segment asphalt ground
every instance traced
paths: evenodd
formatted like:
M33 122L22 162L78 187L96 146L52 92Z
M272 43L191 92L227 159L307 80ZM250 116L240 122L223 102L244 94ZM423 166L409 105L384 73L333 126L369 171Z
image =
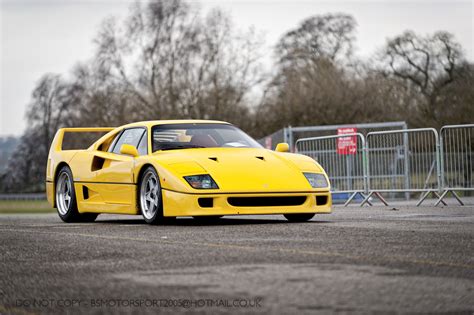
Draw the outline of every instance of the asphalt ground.
M95 223L79 224L63 224L56 214L16 215L0 215L0 314L94 314L111 313L115 314L180 313L273 313L277 314L326 313L457 313L474 314L474 207L398 207L394 210L390 207L336 207L331 215L318 215L308 223L289 223L281 216L257 216L225 217L214 223L200 223L190 218L184 218L165 226L148 226L137 216L101 215Z

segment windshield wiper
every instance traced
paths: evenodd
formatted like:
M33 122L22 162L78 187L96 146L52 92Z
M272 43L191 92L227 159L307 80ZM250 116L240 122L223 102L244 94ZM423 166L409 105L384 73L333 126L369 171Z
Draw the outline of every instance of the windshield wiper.
M182 149L199 148L205 148L204 146L192 145L175 145L168 147L160 148L157 150L163 150L161 151L167 150Z

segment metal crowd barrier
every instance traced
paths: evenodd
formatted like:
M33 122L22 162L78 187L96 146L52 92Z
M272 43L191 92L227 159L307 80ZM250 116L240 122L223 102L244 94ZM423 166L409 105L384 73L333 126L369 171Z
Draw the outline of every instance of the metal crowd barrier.
M431 193L439 199L440 178L441 180L439 157L439 141L438 132L433 128L413 129L390 131L371 132L367 134L367 142L368 179L369 193L361 205L367 202L370 197L374 196L381 200L384 204L389 205L381 193L389 193L393 196L404 196L408 201L414 193L421 193L421 197L416 206L420 205Z
M308 155L320 163L326 170L331 182L331 189L333 193L346 193L350 194L345 206L352 202L357 195L363 196L363 200L360 205L371 204L372 198L378 198L383 204L388 205L387 200L381 194L387 194L393 198L404 198L408 200L420 194L417 206L421 205L431 193L437 198L435 205L442 203L446 205L444 199L450 192L460 205L464 205L457 192L463 191L464 195L474 190L474 124L447 126L441 127L440 136L434 128L405 129L401 130L369 132L365 138L361 133L305 138L297 140L296 147L298 153ZM348 139L352 139L348 147L343 144Z
M350 195L345 204L345 206L352 202L357 195L361 195L364 200L368 194L367 175L364 147L365 149L365 137L360 133L349 134L315 137L300 139L296 141L296 146L297 152L311 157L323 166L327 173L331 183L331 192L340 194L345 193Z
M468 124L466 125L454 125L442 127L440 133L440 158L442 175L441 180L442 193L435 205L438 205L450 192L456 200L462 205L464 204L456 191L461 191L465 193L468 191L474 191L474 124Z

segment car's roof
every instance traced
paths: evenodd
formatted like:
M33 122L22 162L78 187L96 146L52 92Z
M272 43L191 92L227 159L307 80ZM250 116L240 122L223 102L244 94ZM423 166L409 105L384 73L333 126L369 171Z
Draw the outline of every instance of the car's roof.
M175 124L200 124L204 123L213 124L229 124L228 122L213 120L195 120L190 119L186 120L158 120L146 121L136 122L119 127L122 128L138 127L142 126L149 127L156 125Z

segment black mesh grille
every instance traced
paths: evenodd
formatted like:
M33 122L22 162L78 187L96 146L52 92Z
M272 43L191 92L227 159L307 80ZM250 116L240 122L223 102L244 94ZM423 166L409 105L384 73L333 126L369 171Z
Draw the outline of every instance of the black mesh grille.
M213 206L213 198L200 198L199 197L198 202L200 206L200 207L207 208L212 208Z
M322 205L326 205L328 201L328 197L323 195L324 196L316 196L316 203L318 206Z
M255 207L276 206L293 206L302 205L306 200L307 196L295 196L287 197L282 197L228 197L228 203L233 206L246 207Z

